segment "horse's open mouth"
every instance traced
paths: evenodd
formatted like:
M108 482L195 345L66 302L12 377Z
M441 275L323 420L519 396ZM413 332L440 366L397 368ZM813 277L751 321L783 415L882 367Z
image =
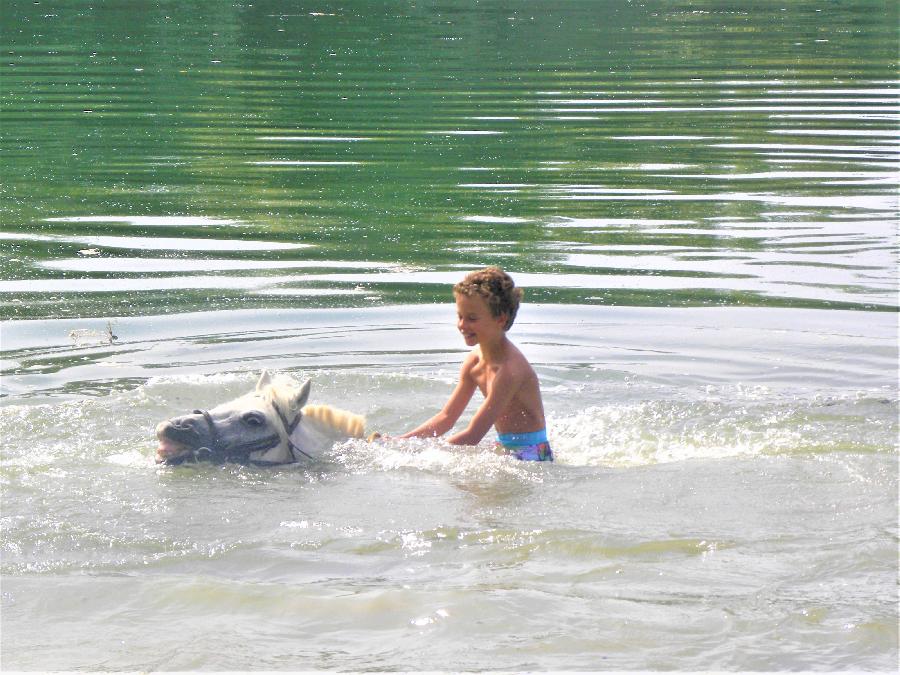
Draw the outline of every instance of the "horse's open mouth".
M190 453L192 449L189 445L164 437L160 437L156 453L156 459L157 463L164 463L169 462Z

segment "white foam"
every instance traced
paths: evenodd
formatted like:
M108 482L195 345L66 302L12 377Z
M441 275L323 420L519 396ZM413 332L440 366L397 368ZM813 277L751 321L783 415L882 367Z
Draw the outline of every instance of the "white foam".
M557 463L582 466L632 467L685 461L787 455L812 452L817 454L879 445L891 430L871 430L870 439L863 439L847 420L857 418L861 424L871 406L896 405L896 401L886 403L866 398L791 401L778 399L764 387L736 387L727 391L716 391L709 399L639 401L591 407L568 415L548 417L548 434ZM835 405L844 407L838 415Z
M483 441L479 446L454 446L441 439L391 439L387 438L369 443L361 440L350 440L337 445L332 449L331 458L352 470L365 472L374 471L386 472L410 469L471 478L492 479L502 475L513 476L529 481L541 481L541 474L529 469L528 465L496 451L492 441Z

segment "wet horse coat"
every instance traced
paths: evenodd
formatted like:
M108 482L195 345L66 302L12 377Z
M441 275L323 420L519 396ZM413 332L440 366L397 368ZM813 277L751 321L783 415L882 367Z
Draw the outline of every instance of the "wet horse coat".
M155 430L158 438L157 463L178 464L188 461L235 462L258 465L280 465L318 457L336 441L364 435L365 421L363 417L326 405L307 405L311 384L309 380L300 383L285 375L273 376L264 370L253 392L208 410L195 410L192 414L172 418L160 423Z

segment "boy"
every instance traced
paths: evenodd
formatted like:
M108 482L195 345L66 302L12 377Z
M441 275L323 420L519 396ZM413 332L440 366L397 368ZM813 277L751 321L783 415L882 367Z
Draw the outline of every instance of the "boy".
M525 357L506 335L516 316L522 292L508 275L497 267L488 267L468 275L454 287L458 318L457 327L468 346L474 347L462 365L459 382L442 410L425 423L399 437L403 438L440 436L452 428L466 407L476 388L480 389L485 399L466 428L447 439L452 444L473 445L478 443L493 425L497 430L499 443L509 453L522 460L553 461L553 455L547 439L542 401L537 376Z

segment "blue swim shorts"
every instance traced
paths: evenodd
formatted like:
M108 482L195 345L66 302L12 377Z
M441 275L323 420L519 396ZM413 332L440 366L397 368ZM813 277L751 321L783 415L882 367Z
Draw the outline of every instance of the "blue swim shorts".
M508 454L512 455L521 460L532 461L553 461L553 454L547 438L546 429L534 432L520 433L498 433L498 445L502 446Z

